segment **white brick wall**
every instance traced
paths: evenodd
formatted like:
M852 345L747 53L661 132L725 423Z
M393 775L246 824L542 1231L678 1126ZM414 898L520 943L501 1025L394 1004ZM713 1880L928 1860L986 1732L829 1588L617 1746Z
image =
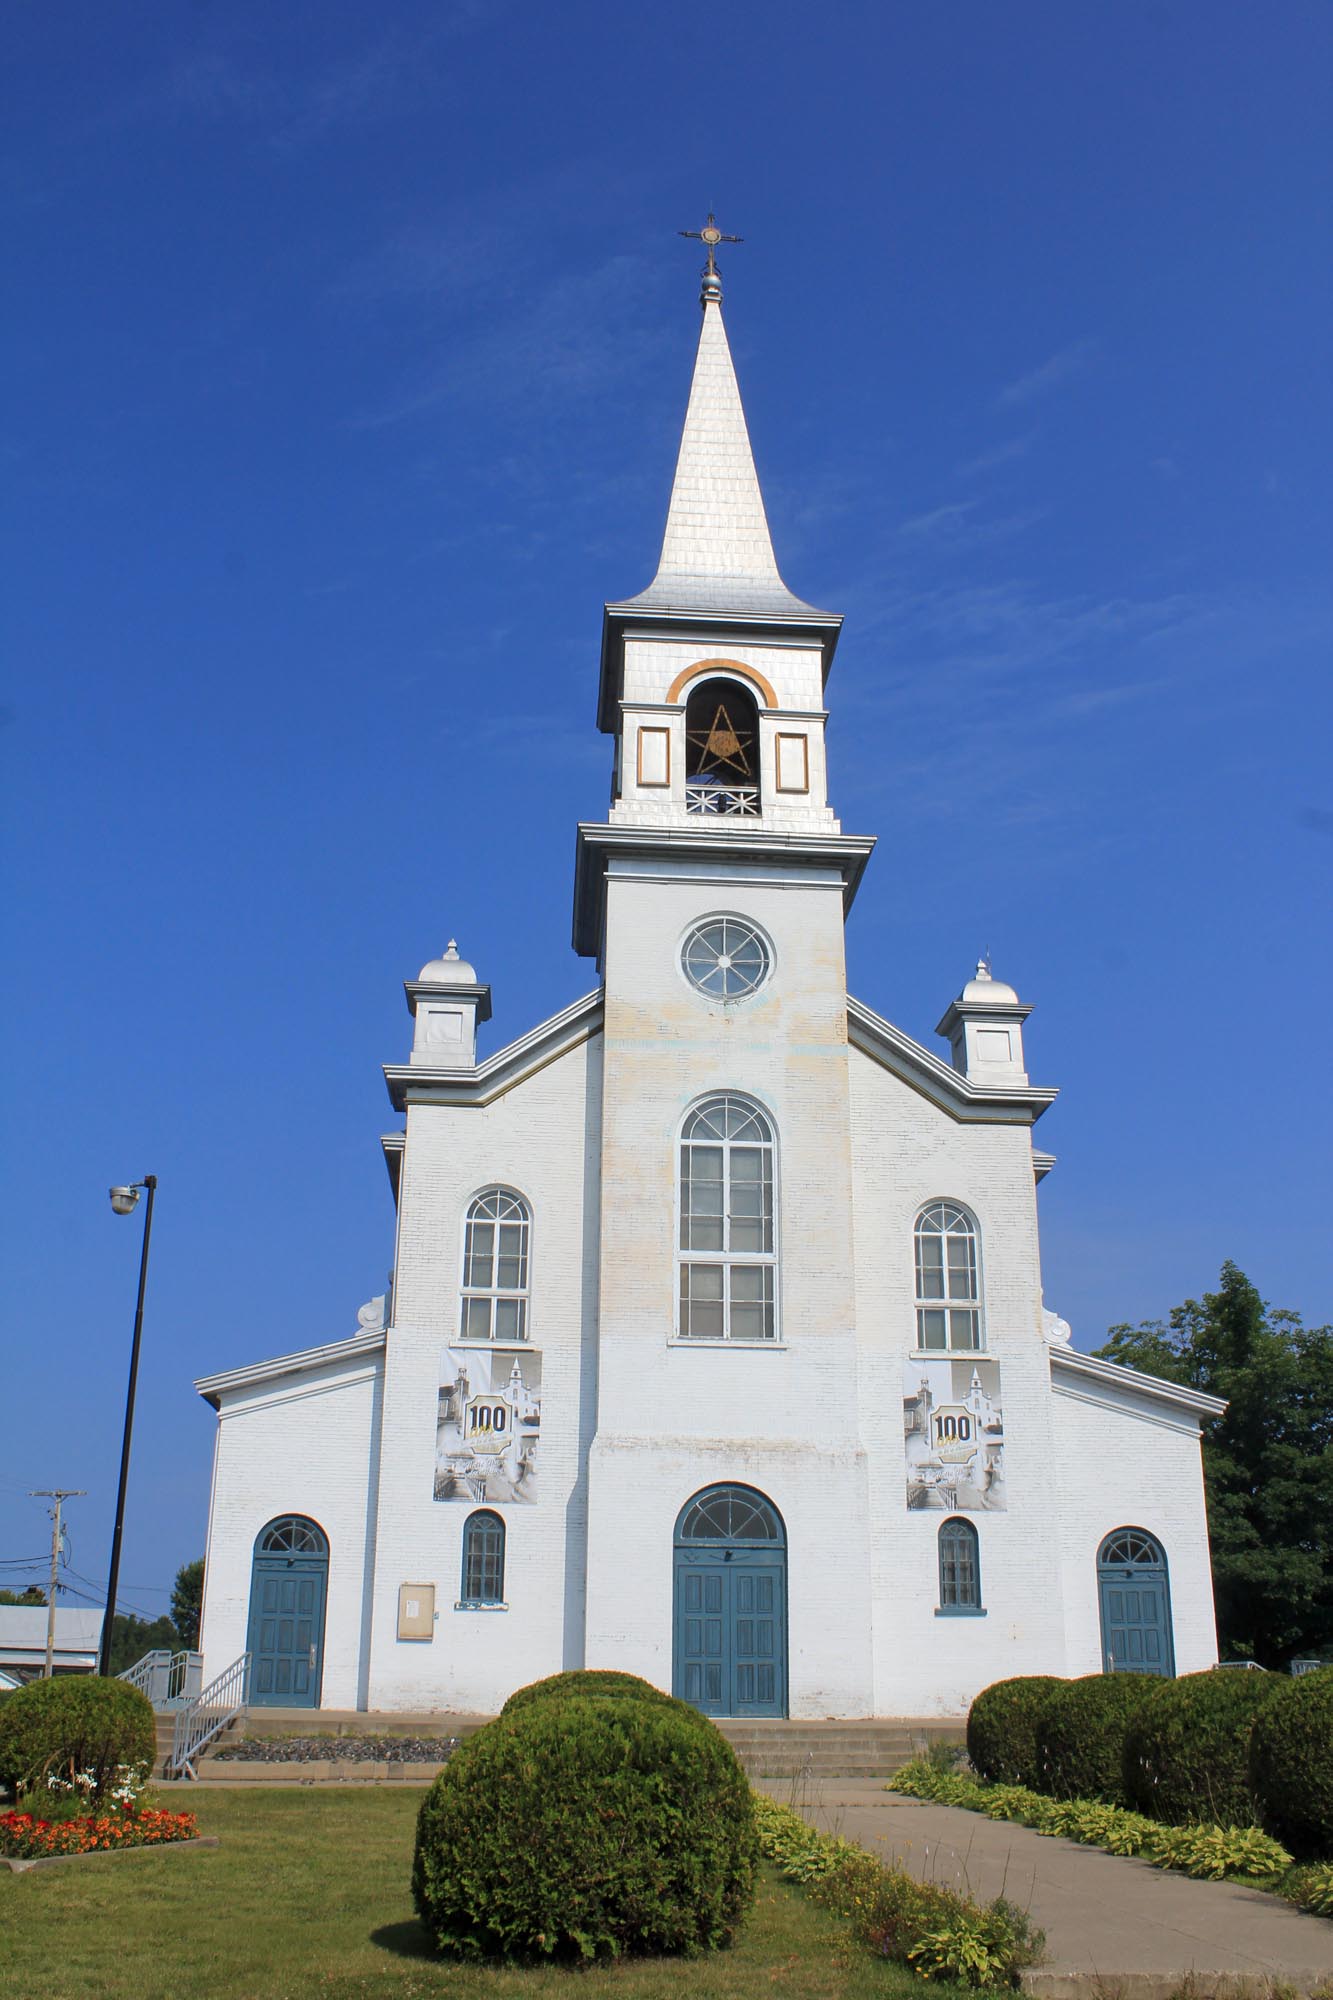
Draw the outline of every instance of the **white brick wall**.
M201 1636L206 1681L220 1673L246 1649L252 1559L256 1538L267 1522L291 1512L312 1518L327 1535L330 1552L321 1705L354 1709L365 1704L374 1486L378 1449L382 1361L360 1355L223 1397L217 1436Z

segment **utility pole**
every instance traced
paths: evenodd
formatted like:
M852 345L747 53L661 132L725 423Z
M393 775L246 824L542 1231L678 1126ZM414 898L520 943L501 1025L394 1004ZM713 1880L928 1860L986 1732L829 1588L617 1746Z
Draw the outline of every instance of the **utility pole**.
M30 1497L50 1497L54 1503L52 1514L53 1527L44 1678L53 1678L58 1570L62 1533L61 1519L63 1500L70 1497L87 1497L84 1489L40 1489L30 1492Z

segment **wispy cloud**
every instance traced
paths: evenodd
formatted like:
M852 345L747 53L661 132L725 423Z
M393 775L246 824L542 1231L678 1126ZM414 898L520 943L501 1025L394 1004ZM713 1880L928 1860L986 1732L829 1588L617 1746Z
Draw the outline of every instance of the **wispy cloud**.
M1081 373L1093 362L1100 350L1100 344L1094 339L1085 339L1059 350L1042 363L1004 386L995 398L999 407L1013 407L1027 404L1046 394Z
M1035 430L1006 440L958 465L955 470L956 476L961 480L983 477L1005 465L1025 456L1030 450L1036 436Z
M977 500L945 503L925 513L910 517L901 523L899 531L903 535L929 536L943 531L951 533L964 523L980 504Z

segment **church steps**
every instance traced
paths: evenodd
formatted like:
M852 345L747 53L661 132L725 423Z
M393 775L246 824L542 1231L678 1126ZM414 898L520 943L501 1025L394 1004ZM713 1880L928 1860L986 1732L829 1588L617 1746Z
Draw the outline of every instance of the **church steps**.
M889 1718L830 1721L722 1719L719 1723L750 1777L792 1778L821 1777L885 1778L937 1740L963 1744L964 1724L958 1719ZM218 1747L230 1740L291 1737L467 1737L488 1718L444 1713L379 1713L269 1709L240 1718L220 1737ZM252 1765L234 1772L235 1781L258 1781L298 1770L311 1783L334 1777L354 1781L383 1773L350 1765L293 1764ZM171 1741L171 1718L159 1718L157 1776L161 1776L161 1760ZM428 1781L435 1766L395 1766L393 1776ZM221 1780L228 1767L209 1753L204 1760L210 1779Z

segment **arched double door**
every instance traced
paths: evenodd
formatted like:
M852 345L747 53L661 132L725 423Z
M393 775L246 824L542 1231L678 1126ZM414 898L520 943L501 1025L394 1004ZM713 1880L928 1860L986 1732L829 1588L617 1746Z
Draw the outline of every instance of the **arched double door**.
M728 1717L782 1717L787 1709L787 1612L785 1528L774 1506L754 1489L726 1484L701 1491L684 1507L675 1527L673 1685L674 1693L709 1715Z
M1104 1672L1151 1672L1169 1677L1175 1673L1169 1583L1165 1553L1159 1541L1141 1529L1127 1527L1115 1531L1104 1540L1098 1552L1098 1586Z
M285 1516L269 1522L256 1539L253 1558L247 1645L251 1655L249 1702L253 1705L317 1708L320 1698L329 1558L328 1540L316 1523L303 1517Z

